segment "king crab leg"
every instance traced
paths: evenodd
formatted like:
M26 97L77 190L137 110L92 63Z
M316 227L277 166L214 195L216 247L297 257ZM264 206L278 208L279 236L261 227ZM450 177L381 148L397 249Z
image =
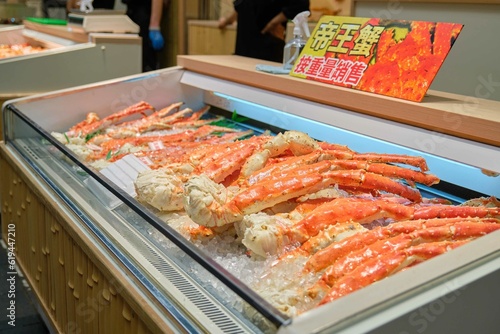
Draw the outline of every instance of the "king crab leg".
M388 252L392 252L412 246L428 242L433 242L449 240L460 240L472 238L476 238L500 229L500 224L496 223L474 223L470 221L460 221L458 222L437 227L431 227L379 240L356 251L352 251L347 255L332 262L321 277L320 281L329 286L331 286L344 275L346 275L367 260L373 257L377 257Z
M380 257L370 258L368 261L340 279L329 289L318 305L323 305L362 288L389 276L417 262L421 262L442 254L468 243L470 239L465 240L449 241L449 240L423 244L414 246L394 252L386 253Z
M162 146L164 143L169 145L175 142L192 142L203 138L207 138L214 133L223 131L230 132L235 132L235 130L224 127L210 125L206 125L196 129L188 129L182 132L170 134L154 136L149 136L131 137L120 139L115 139L104 142L100 145L100 149L88 157L88 160L95 160L104 158L111 153L113 155L119 154L121 149L127 144L133 146L134 151L138 151L143 150L139 147L144 146L144 150L149 149L149 144L151 143L160 142Z
M341 257L347 254L379 240L394 236L401 233L410 233L419 230L438 227L449 224L465 221L473 223L482 222L493 223L497 223L498 219L492 218L487 219L481 218L470 218L466 219L458 217L444 219L440 218L428 219L410 220L392 223L384 227L378 227L364 233L358 234L343 240L341 242L332 244L320 250L311 256L304 266L304 270L317 272L322 270Z
M65 134L70 137L77 136L85 136L107 127L111 125L119 122L126 117L140 113L140 114L145 115L145 111L154 109L149 103L142 101L119 112L110 115L106 117L99 120L94 119L89 123L79 123L75 126L69 129Z
M402 196L419 203L422 199L418 190L406 186L389 178L362 170L326 170L329 166L328 162L324 161L302 170L294 170L296 174L291 174L275 179L267 180L260 182L241 190L237 195L232 198L211 193L211 191L224 192L224 188L207 186L211 181L202 175L196 176L189 180L185 185L187 199L185 209L189 216L198 223L208 227L221 226L241 220L244 215L258 212L282 202L324 189L334 185L354 187L361 186L365 188L381 190Z

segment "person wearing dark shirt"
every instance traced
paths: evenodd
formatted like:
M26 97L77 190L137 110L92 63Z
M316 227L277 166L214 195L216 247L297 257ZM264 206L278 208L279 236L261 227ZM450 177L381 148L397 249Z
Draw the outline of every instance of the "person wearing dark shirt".
M279 62L283 62L283 49L285 45L284 35L287 21L293 19L298 13L309 10L310 5L309 0L234 0L234 10L228 17L224 17L219 20L219 28L223 28L237 20L235 54L237 55Z
M140 30L139 34L142 39L142 62L143 72L159 69L157 57L158 51L162 50L164 46L164 39L160 29L160 25L164 6L168 5L168 0L121 0L127 7L126 13L130 18L134 22L139 26Z
M95 9L113 9L114 7L114 0L93 0L92 5Z

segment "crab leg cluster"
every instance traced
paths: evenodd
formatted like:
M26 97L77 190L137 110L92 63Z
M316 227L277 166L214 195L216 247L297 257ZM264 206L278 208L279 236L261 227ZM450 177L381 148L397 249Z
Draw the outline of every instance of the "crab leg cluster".
M118 123L127 117L132 115L139 114L146 115L146 111L154 109L149 103L142 101L138 103L118 112L101 119L99 117L96 113L89 113L84 121L81 122L70 128L65 134L70 137L79 136L85 136L92 133L96 132L105 128Z
M58 139L77 151L82 159L96 166L100 162L113 162L130 153L148 162L150 169L140 172L135 182L137 200L162 213L174 213L189 218L189 224L176 226L193 239L216 240L217 235L230 236L251 260L265 262L273 260L257 284L252 287L280 310L292 316L333 301L362 288L500 229L500 202L493 197L470 200L460 205L454 205L444 199L423 197L417 185L434 186L440 179L431 173L424 158L416 156L357 152L343 145L318 141L299 131L287 131L274 136L209 124L220 119L209 116L207 107L194 111L189 108L180 109L184 103L174 103L158 111L146 102L141 102L102 119L95 113L89 113L86 118L63 134L55 134Z
M205 106L196 111L189 108L180 109L184 103L180 102L173 103L162 109L157 110L147 102L142 101L103 118L99 117L97 113L93 112L87 114L86 118L63 133L53 133L54 136L80 156L83 160L92 164L95 168L100 169L128 154L134 154L142 158L154 168L158 168L164 166L173 159L173 153L185 155L188 148L198 148L203 145L233 141L248 135L252 133L210 124L223 118L219 116L208 116L209 107ZM153 157L155 161L148 161L147 156ZM237 134L225 137L219 134Z
M393 274L398 271L448 251L481 236L500 229L500 221L496 219L468 218L470 219L437 219L426 221L412 221L408 224L400 221L398 228L388 227L383 227L369 231L344 239L343 243L352 245L349 249L344 249L343 254L328 259L328 265L315 286L309 289L309 293L314 294L325 292L319 304L325 304ZM398 229L404 228L408 225L417 226L416 223L421 226L411 232L402 231L398 235ZM373 242L366 242L371 236L378 236ZM354 239L365 239L360 242Z
M234 196L230 196L225 189L215 182L211 185L211 180L203 175L193 176L185 185L186 195L185 210L196 223L209 227L223 226L242 220L244 216L270 208L278 204L333 187L337 186L351 193L360 193L377 194L382 192L394 194L418 203L422 200L420 192L415 188L399 181L403 179L412 184L418 182L430 186L440 181L435 176L421 171L381 162L387 157L383 155L355 153L349 150L324 150L315 142L304 134L299 135L291 131L279 136L280 146L263 145L263 150L255 153L248 159L234 185L240 189ZM403 163L419 167L424 170L428 170L423 158L390 155L386 159L391 163ZM270 158L290 151L293 153L283 156L275 163ZM279 141L273 138L274 143Z

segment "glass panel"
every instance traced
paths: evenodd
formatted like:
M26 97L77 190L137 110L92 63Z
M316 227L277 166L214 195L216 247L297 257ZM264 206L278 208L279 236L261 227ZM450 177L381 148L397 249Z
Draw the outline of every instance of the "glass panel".
M29 120L13 106L9 105L5 110L8 132L5 140L20 153L27 162L71 208L102 242L177 319L187 327L198 326L214 330L220 326L229 326L238 332L265 332L286 322L287 318L283 316L260 297L211 258L210 254L203 253L162 220L141 205L101 175L97 176L94 171L78 161L74 154ZM119 203L111 208L110 203Z

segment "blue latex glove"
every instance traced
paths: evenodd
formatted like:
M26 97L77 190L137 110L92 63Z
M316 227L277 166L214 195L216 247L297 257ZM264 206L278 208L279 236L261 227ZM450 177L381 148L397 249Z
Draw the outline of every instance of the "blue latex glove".
M164 39L159 28L149 28L149 37L151 41L153 49L157 51L161 50L164 46Z

